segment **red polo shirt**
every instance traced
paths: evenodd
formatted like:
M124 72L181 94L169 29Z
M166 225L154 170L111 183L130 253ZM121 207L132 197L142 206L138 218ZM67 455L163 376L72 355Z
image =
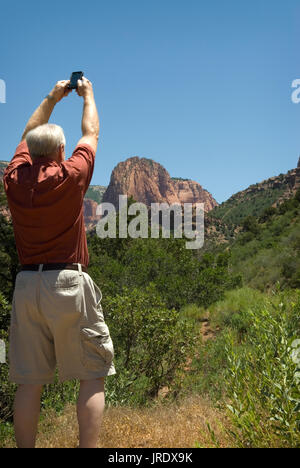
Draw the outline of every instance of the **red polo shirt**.
M46 157L41 157L32 162L25 140L19 144L13 158L5 171L3 180L13 223L15 239L20 262L22 264L57 263L80 263L87 267L89 260L83 210L83 200L90 183L94 169L95 153L88 144L77 146L71 157L60 164Z

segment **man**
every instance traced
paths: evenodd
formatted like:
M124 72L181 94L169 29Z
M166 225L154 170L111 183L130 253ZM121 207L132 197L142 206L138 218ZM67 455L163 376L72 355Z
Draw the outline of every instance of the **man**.
M115 374L113 361L114 351L108 328L105 323L101 304L102 294L87 272L89 259L83 213L83 199L92 178L99 133L99 120L91 82L85 78L78 81L77 94L83 98L82 137L71 157L65 161L65 139L63 131L59 126L47 124L56 104L70 93L68 81L59 81L28 121L21 141L12 160L6 169L3 180L12 217L17 250L22 267L16 278L10 332L10 380L18 384L14 405L14 423L17 445L21 448L34 448L40 409L40 401L43 385L53 382L56 364L61 381L72 379L80 379L80 389L77 405L80 441L79 448L96 448L104 406L104 377Z

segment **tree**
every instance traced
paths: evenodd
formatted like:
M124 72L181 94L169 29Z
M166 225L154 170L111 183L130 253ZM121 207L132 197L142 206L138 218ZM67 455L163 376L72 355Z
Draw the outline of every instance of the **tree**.
M257 235L259 232L259 226L257 220L254 216L248 216L243 220L242 225L244 232L250 232L255 235Z
M182 318L180 312L173 309L168 308L164 301L157 292L154 285L150 284L147 288L143 289L124 287L121 294L104 298L103 303L105 318L107 322L114 342L116 367L119 375L115 390L120 393L119 399L133 399L137 402L141 403L145 401L147 397L156 397L160 388L164 386L170 386L174 381L177 372L186 362L187 357L192 355L197 341L195 332L192 324Z
M15 241L12 222L3 214L3 209L8 209L6 197L4 191L3 185L0 182L0 210L2 207L2 214L0 211L0 289L10 301L12 300L14 285L19 266L19 261Z

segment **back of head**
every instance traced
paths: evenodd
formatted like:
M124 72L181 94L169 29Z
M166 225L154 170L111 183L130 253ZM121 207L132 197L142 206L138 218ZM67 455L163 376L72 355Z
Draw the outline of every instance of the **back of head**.
M60 146L61 145L65 145L66 142L63 130L60 126L53 124L48 124L48 123L37 127L29 132L26 136L26 140L30 155L32 159L44 156L51 156L56 153Z

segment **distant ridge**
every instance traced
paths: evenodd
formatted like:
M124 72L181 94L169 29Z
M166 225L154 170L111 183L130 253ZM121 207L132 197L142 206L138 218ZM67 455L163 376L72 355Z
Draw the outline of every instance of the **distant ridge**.
M276 207L288 199L294 196L300 185L300 157L296 168L291 170L286 174L281 174L250 186L246 189L235 194L210 212L210 216L229 224L239 225L245 217L250 215L258 217L263 213L265 209L272 206Z

